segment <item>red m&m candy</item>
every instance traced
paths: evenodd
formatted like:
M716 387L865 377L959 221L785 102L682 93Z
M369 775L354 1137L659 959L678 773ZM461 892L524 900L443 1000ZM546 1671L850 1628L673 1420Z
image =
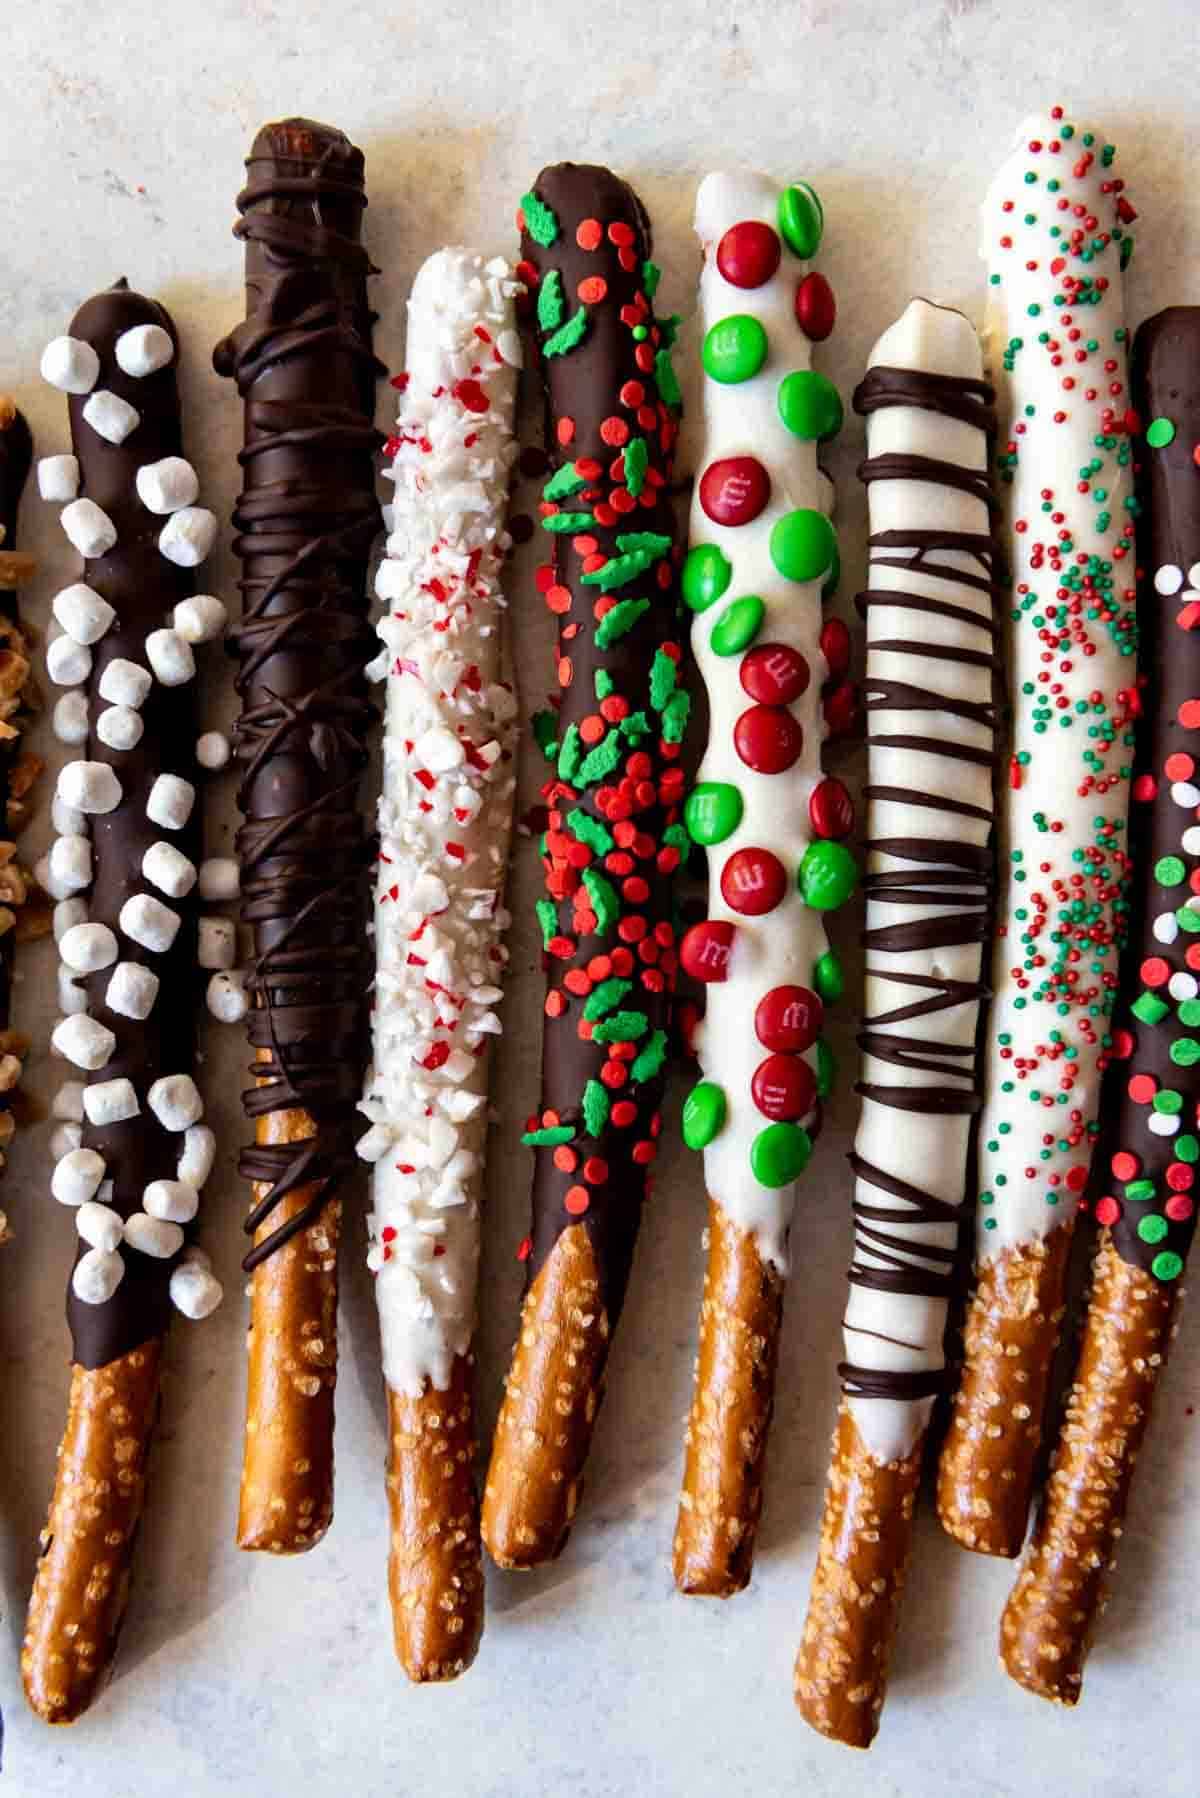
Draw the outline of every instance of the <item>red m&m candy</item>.
M680 963L685 973L695 980L705 983L723 982L727 977L729 959L737 927L725 920L704 920L687 931L680 944Z
M808 338L814 341L824 341L832 333L836 320L836 301L830 284L821 274L814 272L807 275L797 286L795 298L795 317Z
M725 232L719 241L716 254L717 268L726 281L739 288L754 288L764 285L775 273L781 260L781 242L774 229L761 221L749 220L734 225Z
M858 712L858 698L853 682L843 681L828 693L823 702L823 715L831 736L836 737L847 734L854 726Z
M705 515L717 524L729 527L744 525L759 515L768 503L771 490L770 479L764 466L755 457L741 456L719 459L711 463L702 475L699 485L699 499Z
M819 645L828 665L830 681L837 681L845 674L850 662L851 643L848 628L841 619L830 617L822 624L819 640Z
M804 694L810 684L810 668L804 656L790 646L778 643L766 643L750 649L740 666L741 685L750 697L765 705L786 706Z
M792 766L800 754L803 744L803 728L790 712L773 706L757 705L742 713L734 726L734 743L739 757L751 770L769 774L780 773Z
M762 915L774 909L782 900L787 890L787 876L780 860L768 850L752 847L738 850L727 861L721 873L720 886L722 896L731 909L750 916Z
M815 992L802 986L788 984L771 989L758 1004L755 1014L755 1031L764 1047L775 1052L797 1054L809 1048L820 1034L823 1020L823 1004Z
M776 1121L798 1121L811 1110L816 1096L815 1076L808 1064L795 1055L772 1054L762 1061L756 1069L752 1078L751 1093L756 1106L767 1117Z
M826 777L813 791L809 800L809 817L815 835L821 838L838 839L846 837L852 831L854 820L853 805L850 796L842 782L834 777Z

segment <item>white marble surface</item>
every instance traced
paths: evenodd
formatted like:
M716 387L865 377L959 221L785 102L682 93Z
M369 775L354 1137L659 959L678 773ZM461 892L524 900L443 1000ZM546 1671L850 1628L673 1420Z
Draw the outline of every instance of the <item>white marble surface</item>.
M23 1134L4 1195L17 1235L1 1256L0 1693L7 1729L3 1790L26 1797L153 1798L454 1792L460 1798L718 1798L733 1792L984 1798L1054 1787L1068 1798L1192 1794L1200 1521L1185 1500L1200 1475L1199 1312L1188 1311L1144 1461L1114 1600L1075 1716L1042 1707L999 1674L994 1639L1011 1569L964 1556L923 1518L882 1735L867 1760L818 1740L794 1716L789 1675L815 1548L850 1229L846 1150L853 1124L847 1007L842 1092L803 1189L761 1547L752 1588L724 1607L673 1595L668 1561L701 1273L697 1168L671 1155L648 1213L579 1525L562 1562L540 1577L490 1579L488 1628L477 1667L452 1689L409 1690L392 1659L384 1575L383 1412L371 1291L353 1225L345 1265L336 1522L310 1557L283 1563L240 1556L232 1544L243 1391L237 1093L245 1054L239 1033L205 1030L206 1073L224 1156L205 1202L204 1237L230 1292L215 1320L175 1328L150 1503L119 1674L100 1707L70 1732L48 1733L24 1711L16 1668L20 1627L62 1419L67 1373L61 1293L74 1232L47 1192L47 1126ZM1188 253L1200 219L1195 179L1195 0L1051 7L1038 0L742 0L740 6L527 0L520 5L338 6L314 0L136 0L38 5L5 5L0 385L14 388L45 450L65 447L64 407L36 382L37 353L85 295L122 273L173 308L184 338L188 438L208 502L226 517L235 491L238 406L209 368L210 345L241 314L240 253L229 234L244 149L262 120L298 110L339 123L366 149L381 356L399 368L406 285L426 252L448 239L511 249L514 204L540 165L565 155L610 162L638 184L656 221L666 304L689 310L696 262L689 221L696 180L714 164L745 161L819 187L828 217L824 266L842 308L824 365L848 394L871 343L915 290L980 310L975 216L989 173L1027 110L1059 99L1114 137L1140 220L1130 288L1134 321L1164 303L1200 298ZM526 840L516 874L517 929L487 1234L481 1364L484 1425L490 1425L517 1312L528 1172L513 1137L535 1094L539 979L532 915L536 860ZM847 568L839 605L846 615L863 570L864 498L853 477L863 438L854 420L832 454ZM527 580L515 586L526 702L538 704L550 675L548 621ZM38 623L70 563L50 518L31 502L23 526L45 569L26 602ZM53 959L47 945L24 956L19 1018L43 1034ZM213 722L233 711L224 668L208 682ZM212 850L229 845L232 806L210 817ZM227 538L215 577L232 598ZM44 1056L31 1069L34 1089L52 1088Z

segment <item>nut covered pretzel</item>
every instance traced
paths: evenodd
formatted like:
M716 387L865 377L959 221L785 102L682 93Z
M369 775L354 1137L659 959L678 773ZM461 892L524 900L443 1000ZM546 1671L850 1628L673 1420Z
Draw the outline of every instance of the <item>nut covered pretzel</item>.
M943 1342L972 1124L980 1104L976 1046L991 892L996 678L993 545L988 471L994 415L975 330L962 314L917 298L878 343L853 403L867 416L869 457L860 470L871 502L870 584L860 601L869 626L865 706L868 718L867 964L860 1121L854 1151L856 1243L844 1326L843 1390L809 1611L796 1667L796 1703L813 1727L852 1746L870 1746L884 1701L889 1654L910 1552L923 1446L934 1396L945 1387Z
M806 183L783 188L762 175L713 173L698 189L695 224L705 258L700 283L704 418L682 591L694 617L691 644L709 695L709 740L685 814L689 834L709 852L709 915L681 943L682 968L706 985L706 1013L694 1036L702 1073L683 1110L684 1142L705 1153L708 1258L695 1382L673 1556L676 1585L686 1593L729 1596L749 1581L761 1504L793 1206L832 1077L832 1061L821 1039L823 1005L841 984L823 918L853 892L857 871L843 841L854 821L848 794L836 778L822 776L823 684L842 643L841 626L825 634L820 605L838 579L831 484L818 465L818 446L842 425L842 403L831 382L811 368L812 346L833 330L834 301L824 278L809 269L824 229L820 202Z
M1092 1157L1127 908L1130 866L1125 833L1135 695L1135 561L1122 270L1130 209L1111 167L1114 151L1094 132L1071 125L1057 109L1024 125L984 204L984 256L989 269L986 350L998 397L1006 546L1013 576L1009 682L1014 714L1008 776L999 813L999 885L992 978L994 993L978 1139L977 1284L965 1325L966 1360L940 1465L938 1507L943 1524L964 1546L1013 1557L1024 1539L1050 1366L1060 1331L1069 1243Z
M1089 1189L1101 1236L1075 1379L1029 1551L1003 1617L1000 1652L1011 1676L1040 1696L1073 1705L1080 1695L1084 1663L1106 1596L1106 1579L1115 1559L1135 1466L1174 1329L1185 1263L1195 1229L1195 1176L1200 1157L1200 956L1195 948L1200 916L1194 893L1200 854L1200 638L1200 474L1193 453L1200 436L1200 307L1165 310L1142 325L1133 344L1133 408L1145 435L1140 447L1140 565L1147 575L1139 612L1144 687L1132 789L1131 854L1138 875L1130 939L1123 961L1115 1059L1106 1078L1103 1128Z
M546 786L545 895L537 904L547 971L541 1105L523 1138L535 1151L532 1235L523 1247L530 1278L486 1480L481 1526L489 1552L503 1567L531 1568L561 1551L576 1509L614 1327L621 1309L657 1138L675 954L670 881L687 845L680 817L683 779L679 759L689 700L678 679L675 527L667 495L680 399L669 356L674 326L655 318L649 223L637 195L607 169L563 163L543 171L521 205L522 259L517 272L532 290L554 468L544 490L542 524L555 549L538 582L559 623L559 712L541 738L552 767Z
M196 799L192 574L215 540L216 517L195 503L199 481L182 454L175 327L162 307L119 284L88 301L43 356L43 376L69 395L73 452L40 484L63 505L60 523L82 558L81 578L54 597L53 612L61 631L46 652L52 680L79 693L88 729L84 755L61 769L54 801L57 836L43 876L55 898L63 1017L54 1029L51 1046L84 1077L63 1086L55 1108L65 1119L50 1191L74 1213L79 1241L66 1304L73 1349L68 1420L28 1615L21 1670L29 1703L48 1723L71 1722L92 1703L111 1669L129 1589L165 1336L173 1308L200 1319L222 1296L204 1255L187 1243L216 1147L193 1078L200 814Z
M236 637L242 710L237 726L242 917L254 929L255 961L248 982L255 1083L243 1096L257 1135L239 1163L254 1195L245 1227L253 1242L243 1266L252 1275L248 1392L238 1540L242 1548L295 1553L319 1542L332 1516L333 1426L340 1187L353 1163L353 1111L361 1093L365 988L363 892L367 832L357 802L372 711L362 673L374 646L367 620L366 563L379 522L373 467L375 363L365 286L372 267L361 243L364 157L340 132L308 120L290 119L262 127L251 149L235 233L246 245L246 319L214 351L216 372L235 378L245 408L244 487L234 512L244 605Z
M357 1151L373 1163L373 1208L369 1224L389 1409L388 1489L392 1507L391 1595L396 1652L411 1679L453 1678L474 1659L483 1623L483 1582L474 1468L472 1372L489 1067L504 965L504 894L515 787L516 699L509 673L508 629L501 575L511 540L504 527L510 474L518 452L513 429L520 347L514 321L518 283L506 261L446 248L422 265L409 300L406 366L390 471L395 488L387 550L375 584L387 607L377 626L384 646L371 670L386 682L387 702L375 902L374 1056L361 1108L373 1124Z

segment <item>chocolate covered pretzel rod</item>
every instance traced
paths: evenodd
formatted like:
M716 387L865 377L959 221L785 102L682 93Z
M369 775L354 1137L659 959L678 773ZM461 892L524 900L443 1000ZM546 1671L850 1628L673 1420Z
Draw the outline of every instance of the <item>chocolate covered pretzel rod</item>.
M243 919L255 930L249 1032L256 1082L243 1096L257 1139L239 1163L254 1192L246 1227L254 1243L243 1265L252 1276L248 1392L238 1540L242 1548L296 1553L319 1542L331 1518L340 1185L354 1162L352 1117L361 1092L365 988L363 886L367 837L357 799L372 711L362 673L374 645L367 620L366 563L379 521L373 468L375 363L366 290L371 265L362 244L363 156L339 131L302 118L263 126L251 149L235 232L246 244L247 317L214 352L216 372L234 377L245 406L244 488L235 510L244 605L236 638L242 711L236 729L243 824L238 834Z
M965 1327L966 1362L940 1466L938 1511L949 1533L978 1552L1014 1556L1023 1542L1049 1372L1063 1313L1065 1269L1078 1201L1088 1180L1126 917L1129 868L1125 831L1135 695L1135 557L1122 272L1130 210L1111 167L1114 152L1094 133L1068 124L1059 109L1024 126L984 205L984 253L989 269L987 348L999 401L1002 478L1013 583L1009 667L1014 719L1005 802L1000 811L1000 883L992 980L994 992L980 1129L976 1286Z
M675 526L666 492L676 436L679 395L669 357L673 326L656 319L649 222L635 193L605 168L563 164L544 170L521 204L522 277L533 290L554 469L545 487L542 523L555 549L538 582L559 623L557 727L542 737L554 767L543 793L550 813L543 843L546 895L538 904L547 968L541 1105L523 1139L536 1150L532 1235L523 1248L529 1281L487 1477L482 1516L484 1541L501 1566L529 1569L561 1551L576 1509L614 1328L621 1308L656 1144L675 956L670 886L683 852L681 747L689 701L678 681Z
M409 300L406 366L390 471L395 486L390 535L375 585L387 608L377 627L384 646L372 670L388 684L375 915L374 1056L361 1109L373 1123L357 1152L374 1163L370 1236L389 1410L390 1586L396 1653L414 1681L453 1678L473 1661L483 1626L483 1582L475 1479L472 1377L489 1066L506 952L504 896L515 784L516 715L502 574L511 540L504 527L516 443L513 430L520 350L515 324L516 281L506 261L446 248L422 265Z
M1184 1267L1195 1229L1195 1176L1200 1157L1200 898L1200 780L1200 471L1194 454L1200 438L1200 307L1165 310L1140 327L1133 345L1132 382L1135 411L1146 432L1140 455L1140 565L1149 577L1140 608L1140 652L1147 672L1132 791L1131 854L1138 875L1130 942L1123 959L1117 1054L1106 1078L1102 1132L1090 1186L1102 1232L1074 1383L1027 1559L1003 1615L1000 1652L1010 1676L1039 1695L1067 1705L1078 1701L1086 1656L1106 1598L1136 1464L1174 1329Z
M943 1342L972 1122L980 1106L976 1047L993 875L992 848L996 655L989 459L995 420L976 333L964 315L917 298L877 344L853 404L867 417L869 458L859 472L868 485L872 532L869 589L860 597L869 628L865 703L869 722L866 1012L862 1034L861 1110L854 1152L856 1242L844 1328L843 1388L809 1610L796 1667L796 1703L813 1727L852 1746L869 1747L884 1703L889 1655L910 1553L923 1447L933 1399L945 1386Z
M703 1075L684 1106L684 1141L705 1153L708 1261L674 1554L675 1581L683 1592L727 1596L749 1582L759 1517L796 1182L806 1164L833 1065L820 1040L824 1002L841 982L822 921L855 887L855 865L840 839L852 829L853 813L842 783L821 774L821 685L827 669L820 600L836 583L837 545L831 522L832 486L817 464L818 444L840 429L843 406L829 380L811 369L811 346L833 330L834 301L822 276L808 271L824 226L819 200L805 184L783 188L763 175L708 175L697 194L695 224L704 254L700 293L705 422L682 590L693 613L692 646L709 694L709 742L685 814L690 837L709 851L709 917L691 928L680 947L683 967L708 986L706 1016L694 1036Z
M52 609L61 631L46 651L51 680L76 692L87 729L85 755L61 769L55 801L56 840L44 875L56 899L62 1017L51 1046L82 1073L55 1105L72 1118L51 1182L52 1196L74 1209L79 1241L67 1298L73 1365L67 1422L28 1618L21 1668L29 1704L49 1723L71 1722L93 1702L111 1668L128 1595L166 1332L173 1307L194 1318L208 1315L222 1296L204 1255L185 1246L216 1147L193 1079L200 815L197 808L193 644L220 627L225 610L216 599L193 597L194 573L215 539L215 515L195 504L199 482L182 455L175 326L160 304L131 292L123 281L88 301L43 356L42 375L69 397L73 452L41 487L63 505L61 526L83 561L82 578L55 596Z

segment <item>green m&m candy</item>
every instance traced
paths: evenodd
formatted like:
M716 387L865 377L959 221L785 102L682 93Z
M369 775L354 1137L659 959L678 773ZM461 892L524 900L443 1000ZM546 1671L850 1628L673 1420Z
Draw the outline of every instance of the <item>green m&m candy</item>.
M812 1139L803 1127L789 1123L780 1122L769 1125L758 1133L751 1146L750 1157L752 1172L761 1185L772 1188L785 1186L798 1177L807 1164L812 1152Z
M743 814L743 800L736 786L724 782L700 782L685 801L684 824L692 841L703 847L717 844L728 838L737 827Z
M813 985L825 1005L835 1003L844 995L845 979L840 959L833 950L827 950L815 962L813 972Z
M701 1081L692 1089L684 1103L681 1126L684 1143L690 1149L699 1151L708 1145L724 1127L727 1107L723 1089L712 1081Z
M779 385L777 399L779 415L786 428L797 438L807 441L824 441L837 434L843 424L843 408L837 389L823 374L810 370L798 370L786 375Z
M823 229L823 207L814 189L806 181L790 185L781 193L778 204L777 219L779 231L791 250L799 257L807 260L814 255L820 243Z
M746 595L732 602L722 613L714 625L710 639L712 649L717 656L728 657L739 654L751 644L761 627L765 613L765 604L758 596Z
M702 349L703 366L710 377L722 384L736 384L751 378L760 371L767 356L768 342L764 327L755 316L737 314L715 322L706 335Z
M853 857L843 843L830 840L818 840L809 845L800 864L798 885L806 904L819 911L838 909L852 894L857 884L858 870Z
M684 564L682 579L683 599L693 612L702 612L717 601L727 589L732 577L731 564L716 545L697 545L689 553Z
M839 545L835 533L833 541L833 557L829 572L822 585L821 594L822 599L828 599L835 593L839 584L841 575L841 562Z
M773 526L770 539L770 551L773 564L781 576L797 582L805 582L824 577L830 569L836 550L836 536L830 520L821 512L810 508L800 508L785 514Z
M833 1091L837 1073L836 1059L832 1050L824 1038L819 1038L816 1045L816 1085L818 1097L822 1100L827 1099Z

